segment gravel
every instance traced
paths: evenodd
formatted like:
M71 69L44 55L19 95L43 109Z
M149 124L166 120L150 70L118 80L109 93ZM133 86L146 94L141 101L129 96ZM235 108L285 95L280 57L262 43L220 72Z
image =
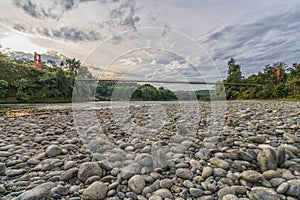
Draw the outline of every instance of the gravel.
M16 199L20 200L33 199L104 199L108 200L131 199L174 199L179 200L183 199L224 200L247 199L254 200L263 199L278 200L285 199L292 200L300 197L300 102L254 101L228 101L225 112L219 107L222 103L199 102L196 107L191 103L152 103L141 105L120 106L113 108L101 104L94 110L87 106L78 110L62 106L49 106L42 109L38 107L32 109L32 112L1 117L0 130L0 199Z

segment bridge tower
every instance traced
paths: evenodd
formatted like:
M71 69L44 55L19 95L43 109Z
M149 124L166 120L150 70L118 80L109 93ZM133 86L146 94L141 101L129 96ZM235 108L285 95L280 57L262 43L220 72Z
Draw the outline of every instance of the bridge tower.
M37 67L40 71L41 67L41 63L42 65L41 58L41 54L36 54L38 53L34 52L34 64L33 62L34 67Z

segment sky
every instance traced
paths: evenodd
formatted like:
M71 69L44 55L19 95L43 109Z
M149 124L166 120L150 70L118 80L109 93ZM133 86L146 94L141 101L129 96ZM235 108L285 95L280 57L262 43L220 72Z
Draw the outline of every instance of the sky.
M294 0L225 0L102 0L0 0L0 44L3 50L44 53L56 51L68 57L79 59L92 70L95 76L99 77L155 79L189 81L194 80L212 82L220 80L227 75L227 61L233 56L242 67L242 71L245 76L263 69L265 65L280 62L284 62L289 65L295 62L300 62L300 0Z

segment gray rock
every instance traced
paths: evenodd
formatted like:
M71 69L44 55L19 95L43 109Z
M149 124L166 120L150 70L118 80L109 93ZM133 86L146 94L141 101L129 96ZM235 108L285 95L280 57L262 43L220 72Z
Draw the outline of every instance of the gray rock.
M160 181L160 187L163 188L170 189L173 185L173 181L170 179L164 179Z
M93 183L93 182L100 181L100 177L96 175L96 176L89 177L85 182L85 185L89 185Z
M216 177L226 177L227 173L227 171L221 168L214 168L213 171L213 176Z
M92 184L86 189L84 191L82 194L82 199L85 200L101 200L105 198L108 191L107 186L102 182L95 182Z
M246 171L245 171L240 174L241 178L245 180L253 183L262 181L263 177L264 176L260 173L253 170L248 170Z
M294 180L290 180L286 182L289 184L289 187L286 193L288 195L295 197L299 197L300 195L300 179L296 179Z
M121 177L126 180L139 173L140 173L141 167L138 163L132 163L122 169L121 172Z
M264 149L258 153L257 158L258 163L262 172L264 172L268 170L275 170L277 167L277 157L276 152L272 149Z
M180 178L185 179L191 180L193 177L193 175L190 169L187 169L181 168L176 170L176 174L175 175Z
M300 149L299 149L293 145L287 144L282 144L281 146L285 149L291 152L296 155L300 153Z
M55 187L56 185L56 184L51 182L47 182L47 183L42 184L34 188L23 193L17 197L17 200L32 200L36 199L36 200L40 199L45 200L50 200L51 198L51 189Z
M223 160L216 157L214 157L210 159L210 162L214 165L220 168L227 170L229 169L229 164L228 162Z
M283 164L284 163L286 158L285 157L285 149L282 147L278 147L276 150L277 160L278 158L277 163L278 167L279 166Z
M85 181L89 178L93 176L99 176L101 179L102 175L102 170L99 164L98 163L90 162L86 162L82 164L81 164L78 170L78 177L81 181Z
M76 162L74 161L67 161L64 165L64 169L67 170L73 168L76 164Z
M272 170L267 170L269 171L265 171L263 174L263 175L266 180L270 180L274 178L281 178L281 174L279 172Z
M277 187L276 192L280 194L282 194L286 193L289 188L289 184L286 182L285 182L281 184Z
M191 196L196 198L202 196L203 195L203 191L201 189L197 188L190 188L189 191L191 195Z
M76 177L78 173L78 168L72 168L70 169L69 169L61 174L59 178L60 181L68 181Z
M5 172L5 167L6 169L5 164L6 163L0 163L0 175L3 175Z
M202 172L202 176L203 178L207 178L212 175L213 171L213 168L209 166L207 166L203 168Z
M30 165L36 165L40 163L40 160L32 158L30 159L26 162Z
M272 189L263 187L253 187L248 195L251 200L280 200L280 196Z
M223 196L222 200L238 200L240 199L236 196L232 194L228 194L224 196Z
M3 195L7 193L7 191L4 185L2 184L0 184L0 194Z
M146 184L145 181L144 177L140 175L134 175L134 176L130 178L128 182L128 186L131 190L133 192L137 194L140 194L144 188Z
M270 182L272 187L275 188L276 188L281 184L286 181L285 179L281 178L274 178L268 181Z
M171 192L169 191L171 190L165 189L160 189L156 191L153 193L153 195L158 196L159 196L164 199L165 198L173 199L173 196Z
M64 196L68 194L68 192L69 192L67 187L63 186L58 186L53 188L52 188L51 192L54 194L58 194Z
M231 194L235 195L235 189L231 187L225 187L221 189L218 191L218 198L221 199L226 195Z
M61 154L62 152L62 148L60 146L56 145L50 145L45 151L46 156L50 157L54 157Z
M25 173L27 171L24 169L13 169L11 170L7 170L5 171L5 175L9 177L17 176Z
M151 155L146 153L143 153L139 155L135 158L135 161L141 165L142 166L152 167L153 165L153 160Z
M163 200L163 198L157 195L154 195L150 197L149 200Z

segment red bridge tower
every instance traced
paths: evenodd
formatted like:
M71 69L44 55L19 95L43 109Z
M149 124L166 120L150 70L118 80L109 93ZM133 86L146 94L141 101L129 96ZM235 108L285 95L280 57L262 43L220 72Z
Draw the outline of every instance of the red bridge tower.
M38 53L34 52L34 64L33 62L34 67L38 67L39 71L41 68L41 62L42 64L41 59L41 54L36 54Z

